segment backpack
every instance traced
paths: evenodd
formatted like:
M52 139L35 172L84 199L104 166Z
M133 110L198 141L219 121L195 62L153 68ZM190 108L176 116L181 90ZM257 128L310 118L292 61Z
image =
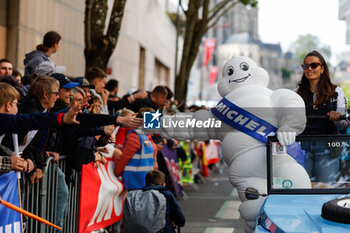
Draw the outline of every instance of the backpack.
M124 203L123 224L124 233L155 233L162 232L165 226L166 220L166 199L163 194L156 190L134 190L136 191L131 191L126 195Z

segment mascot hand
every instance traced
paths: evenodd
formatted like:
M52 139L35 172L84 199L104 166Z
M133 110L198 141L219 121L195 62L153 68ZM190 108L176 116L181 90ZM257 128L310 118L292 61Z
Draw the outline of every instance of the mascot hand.
M286 146L293 144L295 142L296 132L291 129L287 126L281 126L277 131L277 137L281 145Z

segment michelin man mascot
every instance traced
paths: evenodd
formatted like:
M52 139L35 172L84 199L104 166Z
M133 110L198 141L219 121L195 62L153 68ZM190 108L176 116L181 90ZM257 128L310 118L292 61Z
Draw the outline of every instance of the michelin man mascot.
M267 88L269 77L265 70L257 66L252 59L242 56L235 56L225 63L222 72L222 78L218 85L219 94L223 97L216 107L210 110L200 110L192 114L192 119L204 121L211 118L222 121L221 127L217 129L198 127L188 127L184 133L172 128L162 128L162 136L170 138L176 138L180 140L193 139L203 140L214 139L221 139L224 160L229 167L229 179L233 186L237 188L239 197L242 202L239 208L240 213L245 222L245 232L252 232L255 227L255 222L264 200L261 196L258 200L249 200L245 198L244 192L247 187L254 187L261 193L267 193L266 168L266 145L267 136L277 135L279 142L283 145L289 145L295 142L295 136L303 131L306 123L304 102L300 96L291 90L281 89L273 91ZM283 154L274 159L274 176L293 180L293 188L307 188L311 186L309 178L305 170L290 155ZM163 122L167 121L165 116Z

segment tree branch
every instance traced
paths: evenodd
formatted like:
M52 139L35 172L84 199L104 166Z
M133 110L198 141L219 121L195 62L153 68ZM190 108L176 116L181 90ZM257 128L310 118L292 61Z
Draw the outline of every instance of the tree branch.
M240 2L237 1L235 2L234 2L224 10L218 15L214 16L216 15L212 15L212 18L211 16L208 22L208 25L206 30L207 30L212 27L217 23L220 18L221 17L226 14L229 10L237 4ZM216 19L211 23L209 22L215 18L216 16Z
M211 17L214 16L227 4L230 0L222 0L220 3L216 4L214 8L210 10L210 14L211 14L210 18L213 18ZM211 19L209 19L209 20L210 21Z
M207 21L209 13L209 6L210 0L204 0L204 3L202 7L202 18L203 22L202 23L208 24L206 23L210 21Z
M107 2L107 0L93 0L91 11L91 22L90 20L91 25L90 25L92 30L91 33L92 41L94 44L94 40L103 37L105 27L105 23L107 12L108 7Z
M124 13L124 10L127 0L115 0L113 6L111 13L111 17L110 18L107 32L105 38L108 42L108 47L106 52L112 54L117 43L121 26Z
M193 42L194 38L196 35L196 29L199 22L198 13L198 11L201 5L201 1L195 0L189 0L188 5L185 33L183 45L183 51L181 60L179 76L183 77L183 81L185 81L185 75L186 77L185 71L187 71L188 63L187 61L190 55Z
M205 0L203 1L202 10L202 18L198 23L197 28L197 32L200 36L200 41L206 31L207 24L209 23L208 19L209 11L209 6L210 0Z
M203 0L201 4L197 6L198 8L196 9L200 9L201 6L202 8L202 19L200 20L198 19L193 30L193 34L194 34L191 42L186 65L187 65L186 70L185 80L187 84L189 79L189 75L191 68L193 65L201 43L203 35L205 34L208 21L208 17L209 11L210 0Z
M91 37L91 11L93 4L93 0L86 0L85 5L85 17L84 22L85 46L85 50L90 50L91 46L92 48Z
M184 13L186 16L187 14L187 12L184 8L182 2L182 0L179 0L179 5Z

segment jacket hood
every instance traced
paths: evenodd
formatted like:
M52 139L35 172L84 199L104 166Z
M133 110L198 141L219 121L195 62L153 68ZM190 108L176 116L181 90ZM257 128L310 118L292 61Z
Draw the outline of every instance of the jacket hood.
M164 191L168 190L168 189L162 186L156 185L149 185L151 186L146 186L143 188L141 189L146 190L155 190Z
M39 50L35 50L31 52L26 54L25 57L24 61L24 65L28 65L30 60L31 60L35 57L42 57L43 60L49 60L49 58L46 54L45 52Z

